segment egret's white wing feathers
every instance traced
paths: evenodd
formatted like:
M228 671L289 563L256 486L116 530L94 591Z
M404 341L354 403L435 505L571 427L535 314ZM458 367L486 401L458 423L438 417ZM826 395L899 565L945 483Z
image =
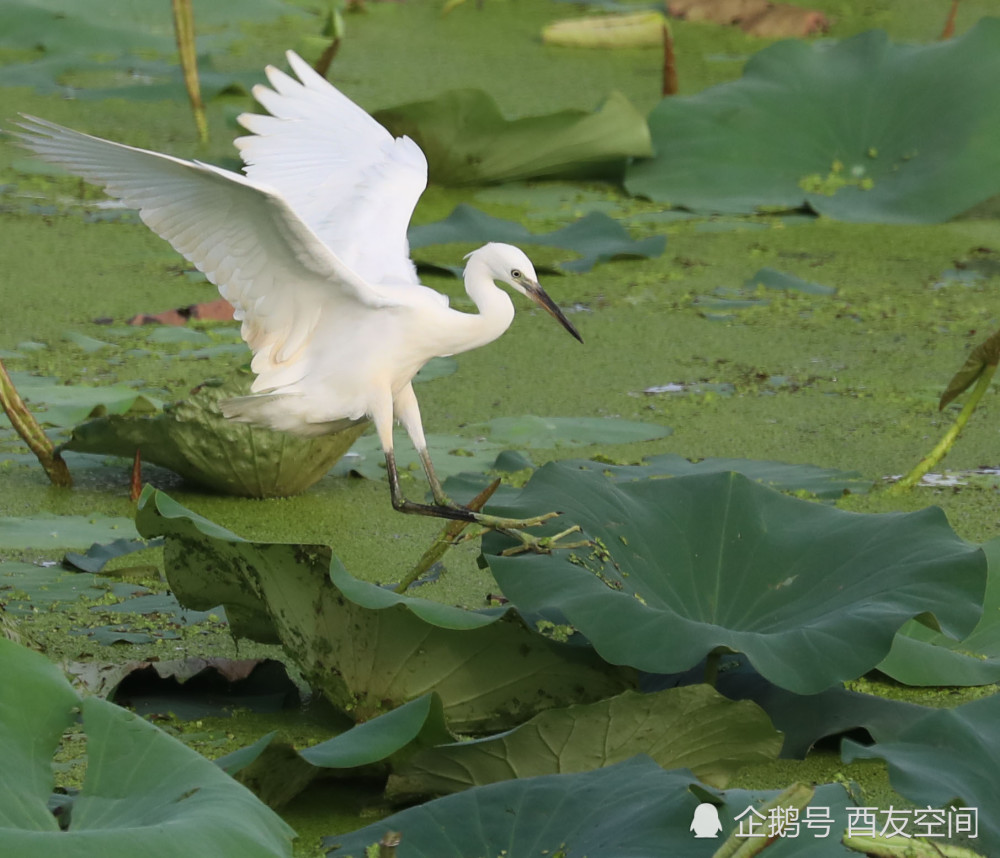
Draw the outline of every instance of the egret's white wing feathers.
M293 51L286 54L298 81L272 66L266 69L271 88L259 84L253 89L254 98L272 115L244 114L238 120L252 135L236 139L249 178L275 188L334 253L368 282L403 287L419 283L409 253L406 233L412 212L427 183L427 162L420 148L409 137L395 138L362 109L328 83Z
M237 318L242 320L242 334L255 353L252 369L260 375L254 389L265 390L297 381L308 369L298 361L309 344L322 313L336 313L346 305L377 307L397 306L405 295L369 285L329 250L275 190L218 167L118 144L59 126L27 115L19 137L35 153L104 188L106 192L138 211L143 221L197 267L234 306Z

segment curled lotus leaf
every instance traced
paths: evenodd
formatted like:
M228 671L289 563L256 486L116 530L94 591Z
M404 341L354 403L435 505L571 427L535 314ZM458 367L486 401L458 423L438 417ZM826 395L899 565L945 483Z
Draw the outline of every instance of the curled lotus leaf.
M249 376L223 384L206 383L196 388L190 397L165 407L163 412L150 416L108 416L88 421L74 428L71 439L60 449L132 457L138 448L144 460L167 468L196 484L221 493L258 498L287 496L301 493L320 479L336 464L367 427L367 421L338 432L313 438L302 438L287 433L228 420L219 410L219 401L249 393Z

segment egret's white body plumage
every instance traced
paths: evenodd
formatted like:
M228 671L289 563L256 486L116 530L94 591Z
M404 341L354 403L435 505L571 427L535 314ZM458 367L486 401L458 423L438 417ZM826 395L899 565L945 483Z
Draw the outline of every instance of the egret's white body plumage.
M243 114L238 120L252 134L235 140L245 165L245 176L205 164L114 143L27 116L20 138L34 153L104 187L107 193L139 211L142 221L193 263L233 305L244 338L253 351L254 395L222 403L227 416L299 434L314 435L332 431L350 421L373 418L388 459L391 455L393 416L403 423L430 468L411 379L429 359L470 350L498 338L509 326L515 313L510 297L493 282L500 280L537 301L580 338L539 286L526 254L509 245L490 243L469 255L464 284L479 313L451 310L446 297L420 284L410 256L406 233L411 214L427 182L427 162L420 148L409 137L396 138L290 51L287 58L298 80L268 66L269 88L258 84L252 94L271 115Z

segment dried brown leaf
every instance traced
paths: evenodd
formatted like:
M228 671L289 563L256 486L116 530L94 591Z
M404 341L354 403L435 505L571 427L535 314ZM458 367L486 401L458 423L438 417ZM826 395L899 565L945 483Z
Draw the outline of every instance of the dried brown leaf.
M164 324L174 326L182 326L192 319L227 321L233 319L233 309L231 304L222 297L214 301L198 303L179 308L169 310L156 314L139 314L129 319L127 324L135 326L150 324Z
M764 38L804 37L817 33L829 31L830 22L821 12L784 4L776 4L752 19L742 21L741 28L749 35Z

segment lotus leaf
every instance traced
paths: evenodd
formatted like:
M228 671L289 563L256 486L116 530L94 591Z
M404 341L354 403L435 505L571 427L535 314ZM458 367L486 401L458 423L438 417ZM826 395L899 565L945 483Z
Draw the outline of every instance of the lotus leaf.
M613 418L562 417L538 417L531 414L520 417L499 417L475 427L487 431L491 440L499 444L533 448L549 448L565 446L583 446L591 444L620 444L651 440L664 437L672 433L670 428L650 423Z
M621 466L601 464L585 460L564 460L564 465L600 471L615 482L638 480L659 476L679 476L725 472L732 471L779 491L804 493L823 499L836 499L847 493L865 493L870 486L870 481L863 479L859 473L826 468L805 464L795 464L773 461L709 457L695 461L671 453L645 458L640 465Z
M156 415L143 417L110 416L93 420L76 427L71 438L61 449L132 457L138 448L144 459L168 468L197 484L216 491L247 497L277 497L300 493L323 477L344 454L365 429L366 423L315 438L301 438L286 433L227 420L217 406L220 400L248 393L249 379L241 378L223 385L202 384L188 399L172 404Z
M4 681L0 686L0 754L5 762L0 775L0 837L5 853L20 858L40 858L57 854L63 858L89 858L97 854L111 858L184 858L191 855L237 855L258 858L290 855L293 831L251 793L195 751L128 711L95 697L81 699L47 658L0 638L0 659L4 666ZM64 731L74 723L77 707L80 711L87 740L87 772L66 830L62 830L47 805L53 786L52 758Z
M96 575L75 573L55 566L46 566L17 562L2 562L0 566L0 591L5 609L12 614L29 615L33 612L60 602L74 602L81 598L100 599L110 593L117 597L148 592L145 588L119 582Z
M0 33L0 47L23 49L26 45L46 51L86 51L105 54L140 48L161 48L167 55L176 49L172 19L169 9L159 6L142 4L123 8L117 0L90 0L84 10L73 0L9 0L5 3L4 28ZM240 32L228 3L217 0L203 0L199 3L198 20L200 26L215 31L209 38L218 41L219 27L230 26L233 38ZM247 0L241 5L239 21L267 20L297 13L297 9L278 0Z
M65 96L69 93L77 100L94 100L117 98L145 101L155 101L184 98L186 92L181 69L176 62L123 54L97 59L89 57L82 53L68 54L60 52L30 62L9 64L0 67L0 85L7 87L31 87L41 94L59 94ZM210 55L198 55L200 89L204 99L208 100L226 92L248 92L260 79L260 72L216 71ZM62 83L66 76L81 73L96 73L110 77L113 72L118 72L118 79L127 81L103 87L71 87ZM102 217L119 218L118 214L102 213Z
M610 766L643 752L665 768L688 768L702 780L720 788L740 766L773 760L781 750L782 739L764 712L748 701L733 702L706 685L693 685L646 694L629 691L603 701L544 711L517 727L498 736L427 748L396 769L387 786L391 794L415 795L450 792L512 778L585 771Z
M736 817L778 794L732 790L720 794L702 787L687 770L665 771L648 758L639 757L592 772L524 778L481 786L414 807L352 833L324 838L324 845L335 858L365 858L367 847L378 842L388 830L401 833L400 855L466 858L473 856L586 856L590 858L639 858L674 855L690 858L712 858L721 840L696 838L690 833L695 810L703 800L717 805L723 838L737 828ZM781 837L768 845L767 855L779 858L807 855L813 858L858 858L842 846L837 832L847 826L848 795L841 785L823 785L816 789L810 805L828 809L833 823L831 837L804 827L797 837Z
M694 96L665 98L648 117L656 157L634 162L626 172L626 187L631 193L693 209L723 212L749 212L764 206L796 207L807 204L821 215L852 222L925 223L945 221L1000 192L1000 19L986 17L962 36L922 46L891 44L883 31L869 31L842 42L809 44L796 40L780 41L751 57L740 80L715 86Z
M426 440L436 473L442 480L467 471L484 472L489 470L503 447L486 438L473 438L432 433L426 435ZM356 474L371 480L380 480L386 478L384 453L377 435L365 435L357 440L333 471L335 475ZM422 480L422 467L417 453L411 444L405 443L395 448L396 463L402 480L406 480L409 474L415 474Z
M969 843L986 855L996 855L1000 850L1000 820L996 812L1000 805L1000 786L996 774L1000 766L1000 693L953 708L931 710L922 718L912 723L882 725L872 731L877 743L867 747L845 739L842 746L843 759L848 763L858 759L880 758L888 763L891 784L896 791L920 807L945 808L957 804L977 810L978 836Z
M396 136L407 135L418 143L427 157L429 176L432 182L450 186L501 182L532 178L620 177L627 158L652 154L648 128L642 116L621 93L614 92L594 113L578 110L566 110L548 115L505 120L492 96L478 89L450 90L431 100L408 104L376 112L373 116Z
M281 643L309 682L360 722L435 690L440 695L449 725L463 731L505 729L545 708L600 699L629 687L628 674L602 662L588 647L553 641L539 634L515 611L472 611L402 595L351 577L326 546L250 543L184 508L161 492L147 489L140 501L136 525L145 536L166 536L165 564L171 588L185 607L204 611L224 603L234 635Z
M331 739L298 751L288 743L276 741L277 732L269 733L253 744L216 760L216 764L248 786L272 807L278 807L292 798L325 769L347 769L398 762L423 747L450 742L454 738L446 728L441 700L436 694L430 693L356 726Z
M125 538L120 538L104 544L95 542L85 553L69 552L65 554L63 562L67 565L84 572L96 574L100 572L108 562L116 558L153 547L157 547L162 543L154 540L150 542Z
M666 238L662 235L633 240L621 224L603 213L593 212L573 223L549 233L533 233L519 223L496 218L464 203L458 205L446 219L434 223L411 227L407 235L412 249L455 242L476 243L499 241L520 245L535 245L570 249L580 254L580 258L560 264L562 270L574 272L586 272L599 263L617 258L651 258L660 256L666 247Z
M743 655L726 655L720 664L716 689L732 700L751 700L761 707L784 737L781 753L782 758L804 759L817 741L861 728L873 732L884 724L899 727L923 717L928 711L927 707L835 686L817 694L807 695L794 694L767 681L750 666ZM673 687L679 683L699 682L704 674L704 666L700 665L679 676L645 676L641 685L643 692Z
M796 693L811 694L866 673L883 659L902 623L919 615L955 638L968 635L980 616L986 564L982 550L956 537L939 508L912 513L856 514L782 495L733 472L613 483L598 472L552 462L536 472L514 503L488 510L518 517L556 508L565 514L547 528L579 525L595 546L589 551L501 557L509 541L493 533L484 540L484 553L503 592L520 610L564 617L606 660L655 673L676 673L690 668L719 647L742 652L765 678Z
M450 479L470 472L483 473L494 468L499 454L509 445L525 448L550 448L596 444L623 444L656 439L671 434L671 428L650 423L610 418L575 418L526 415L519 417L503 417L471 426L483 433L477 438L431 434L425 438L439 477ZM373 480L385 479L384 455L377 436L369 435L358 440L334 471L339 474L352 472ZM409 445L403 445L396 449L397 464L402 473L419 471L421 467L416 451ZM521 467L532 467L531 462L526 460ZM484 486L478 484L473 494Z
M785 272L766 266L758 271L743 284L748 288L754 289L760 286L777 291L798 291L806 294L828 296L837 293L835 288L805 280Z
M79 384L70 385L58 384L55 378L39 377L22 372L11 372L11 378L20 394L41 424L60 427L70 427L88 418L106 415L147 414L154 412L160 405L158 401L125 384L96 387ZM5 416L0 413L0 425L9 425Z
M920 623L911 621L902 627L894 640L892 648L879 667L882 672L905 684L917 686L970 685L985 685L1000 681L1000 537L983 545L989 566L989 577L985 593L983 616L973 631L961 641L954 641Z
M59 516L50 514L39 514L32 517L10 517L0 518L0 548L12 549L48 550L58 548L79 548L120 537L133 540L137 535L133 522L128 518L97 515L86 516L76 515Z

